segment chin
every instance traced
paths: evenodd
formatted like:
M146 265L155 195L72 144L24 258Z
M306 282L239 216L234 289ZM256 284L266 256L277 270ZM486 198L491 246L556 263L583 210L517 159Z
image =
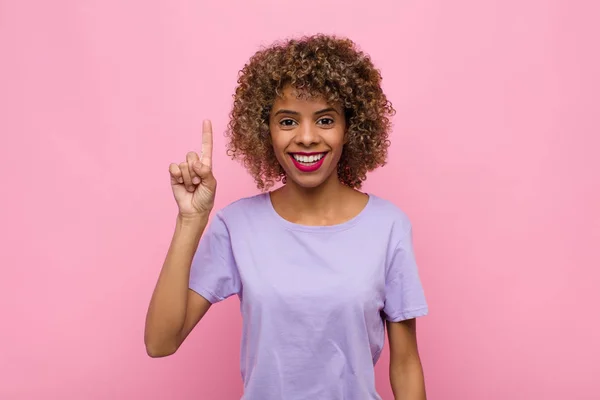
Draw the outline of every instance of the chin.
M295 173L291 174L287 174L286 182L294 185L304 189L314 189L322 186L326 184L332 180L336 178L335 174L332 172L325 174L313 174L309 175L299 174L301 175Z
M299 179L292 177L288 176L287 179L287 184L291 183L295 185L304 189L312 189L317 188L323 185L326 181L327 180L322 179L308 178L304 177Z

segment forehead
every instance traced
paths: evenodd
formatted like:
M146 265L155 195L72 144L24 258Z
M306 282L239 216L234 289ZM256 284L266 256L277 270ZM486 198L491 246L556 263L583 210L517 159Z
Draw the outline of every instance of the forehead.
M312 96L307 93L287 85L276 98L273 105L273 109L283 108L304 109L310 110L315 109L321 109L329 107L333 107L336 105L329 104L323 96Z

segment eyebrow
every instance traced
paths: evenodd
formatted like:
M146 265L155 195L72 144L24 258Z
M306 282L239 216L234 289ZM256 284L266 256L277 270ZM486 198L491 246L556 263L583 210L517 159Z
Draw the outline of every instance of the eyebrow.
M285 109L280 109L276 112L275 112L274 116L281 114L300 115L300 113L296 111ZM314 115L318 115L323 114L329 112L334 112L338 114L339 114L337 110L333 107L329 107L318 111L314 113Z

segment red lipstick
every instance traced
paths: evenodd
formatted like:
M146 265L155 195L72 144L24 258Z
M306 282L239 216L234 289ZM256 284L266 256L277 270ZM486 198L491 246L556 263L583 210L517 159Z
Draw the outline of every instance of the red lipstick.
M294 153L290 153L290 156L295 167L302 172L307 173L317 171L321 167L324 162L327 152L314 152L310 153L302 152L296 152Z

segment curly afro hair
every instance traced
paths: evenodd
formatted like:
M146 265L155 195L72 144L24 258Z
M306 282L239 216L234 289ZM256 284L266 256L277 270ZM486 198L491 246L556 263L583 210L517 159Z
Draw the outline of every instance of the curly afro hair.
M226 135L229 141L227 153L234 159L241 161L253 177L259 190L269 190L277 180L285 182L285 173L275 156L269 131L269 119L271 108L277 96L281 95L285 87L289 85L307 97L315 96L324 98L328 103L342 106L346 118L347 138L338 167L339 180L351 188L360 188L368 172L385 164L389 145L390 117L395 111L383 92L381 85L382 77L367 55L360 51L350 39L324 35L316 35L276 43L255 53L240 72Z

